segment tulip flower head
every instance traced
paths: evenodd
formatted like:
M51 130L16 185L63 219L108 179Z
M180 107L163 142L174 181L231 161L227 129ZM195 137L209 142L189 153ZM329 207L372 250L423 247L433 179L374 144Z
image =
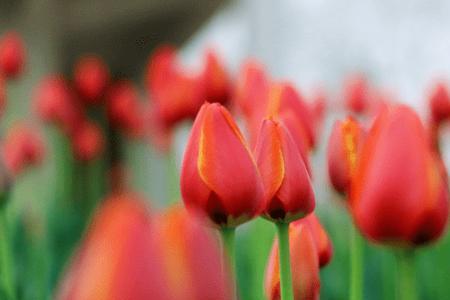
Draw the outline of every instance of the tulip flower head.
M106 87L109 81L109 72L108 68L104 62L100 57L93 55L87 55L80 58L76 63L74 69L74 84L76 90L84 101L89 104L94 104L100 102Z
M25 50L22 39L18 33L10 31L4 34L0 39L0 73L7 79L12 79L17 78L21 74L24 67L25 59Z
M37 165L43 160L44 154L44 145L41 136L34 130L22 124L17 124L9 130L4 141L3 148L3 157L5 165L11 175L16 176L23 172L28 166Z
M227 73L224 67L215 52L210 50L205 53L205 64L203 72L201 76L203 77L203 83L205 86L205 94L204 98L211 103L215 102L219 103L224 104L228 102L230 97L230 89L231 87L229 78Z
M325 229L322 225L317 217L313 212L306 217L302 219L293 222L294 226L298 223L303 222L308 226L309 226L318 252L319 264L320 268L324 267L329 264L332 258L333 254L333 247L330 239Z
M443 232L448 218L448 190L441 174L439 165L434 153L430 149L425 129L417 115L413 110L405 106L399 105L386 110L378 117L370 131L362 148L355 171L350 193L350 205L357 225L364 235L376 242L380 243L407 246L421 245L439 238Z
M218 226L236 226L254 217L260 212L263 202L263 188L258 170L252 155L240 131L232 117L226 109L219 104L204 103L195 120L185 151L181 173L181 191L185 205L189 209L198 209L202 211Z
M287 129L280 123L270 119L263 121L258 138L255 154L259 170L260 170L265 190L265 195L264 216L271 220L279 222L289 222L305 216L313 211L315 204L314 195L309 175L307 169L299 151L292 137Z
M350 185L356 164L358 153L362 145L364 137L364 131L360 124L352 117L348 117L343 121L336 121L333 126L331 135L328 144L327 154L328 172L330 181L336 191L346 195L349 190Z
M294 296L294 300L314 300L319 299L320 289L319 259L317 254L317 250L313 235L310 226L302 219L290 224L289 229L290 251L292 277ZM278 240L276 239L272 248L265 274L265 290L267 298L271 300L280 300L280 278L279 261Z
M104 145L105 141L101 130L95 123L88 121L84 121L77 129L72 137L72 145L74 154L76 158L82 161L89 161L96 158L101 154L104 149Z
M438 82L433 88L429 97L429 104L431 119L435 124L439 124L444 121L450 119L450 97L449 92L447 86L442 82Z
M368 110L370 103L369 85L365 77L362 75L357 74L347 80L344 87L344 98L345 106L347 110L356 114L363 114Z

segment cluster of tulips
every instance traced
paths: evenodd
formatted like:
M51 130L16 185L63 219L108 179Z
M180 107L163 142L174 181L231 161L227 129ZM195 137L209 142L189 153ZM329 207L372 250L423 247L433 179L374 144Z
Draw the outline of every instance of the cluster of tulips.
M268 258L263 286L267 299L297 300L320 299L320 270L332 260L333 244L315 212L315 194L312 187L313 173L310 157L317 145L327 110L344 110L349 116L334 123L327 145L327 169L331 185L340 195L353 223L349 242L350 268L349 300L363 299L364 259L362 244L367 240L390 247L398 256L398 298L408 300L417 298L412 260L415 248L438 240L444 233L449 213L447 175L439 147L440 128L450 117L450 96L444 83L438 83L429 97L429 116L424 123L413 109L376 92L362 76L355 76L346 83L342 99L333 107L323 92L318 92L309 102L292 83L271 78L258 62L250 60L243 64L237 76L231 76L216 53L210 50L205 53L202 70L189 69L181 64L173 47L164 45L152 53L144 78L147 100L143 102L138 89L130 80L113 80L106 64L96 55L83 56L75 64L72 76L50 75L40 81L33 94L32 111L52 131L58 183L49 212L62 215L58 221L80 214L89 224L79 245L60 276L54 296L58 299L168 299L238 299L241 287L236 280L235 233L239 226L259 216L273 223L277 234ZM179 178L180 201L161 211L147 206L147 202L127 184L121 160L121 145L125 139L151 140L161 151L170 152L173 131L182 123L194 120L185 150ZM45 141L32 123L14 125L2 142L3 186L0 212L2 216L0 257L1 289L5 299L18 299L13 258L5 213L10 189L27 167L44 162ZM25 47L18 33L10 32L0 38L0 104L5 112L7 82L18 79L25 69ZM50 246L44 250L57 252L61 225L49 222L47 231ZM80 211L74 195L83 198ZM241 120L246 130L239 129L237 119Z

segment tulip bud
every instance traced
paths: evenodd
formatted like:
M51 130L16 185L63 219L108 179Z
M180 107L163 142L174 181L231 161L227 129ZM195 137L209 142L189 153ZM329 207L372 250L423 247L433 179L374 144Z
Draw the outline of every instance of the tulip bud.
M223 104L229 101L230 93L230 83L227 72L214 51L210 50L205 53L205 64L204 69L202 75L203 79L202 79L205 86L205 98L209 103L217 102Z
M325 230L317 217L313 212L306 217L302 219L292 222L295 224L302 222L309 226L318 252L319 264L320 268L324 267L329 264L333 255L333 247L331 241L328 236L327 232Z
M106 200L96 212L82 244L73 258L59 286L55 299L64 300L81 300L142 299L157 299L166 300L170 299L167 294L170 290L165 286L161 258L153 230L150 217L145 206L131 195L121 195Z
M265 190L265 201L264 216L273 221L289 222L302 217L312 212L315 206L314 195L308 172L296 145L287 129L281 124L275 121L268 119L263 121L255 150L255 154L259 170L260 170Z
M444 121L450 118L450 96L447 87L443 82L439 82L434 86L429 98L429 106L430 110L431 118L434 123L439 124Z
M76 63L74 67L74 84L77 91L83 100L84 100L89 104L94 104L100 102L109 80L109 72L108 68L104 62L100 57L93 55L88 55L80 58Z
M221 263L221 253L217 238L213 234L209 229L201 224L200 216L195 213L188 215L185 209L181 206L175 206L160 216L159 220L155 224L157 227L158 241L161 245L163 254L162 261L166 275L171 298L176 299L191 300L204 299L227 300L232 299L231 294L231 280L223 270Z
M365 236L376 242L406 246L420 245L435 240L440 237L445 227L448 216L448 192L439 168L435 155L431 152L424 127L415 112L406 106L396 106L380 114L370 131L362 148L355 171L350 193L350 203L356 224Z
M360 124L356 120L351 117L347 117L344 121L336 121L333 126L331 135L328 144L327 154L328 170L329 179L335 190L340 193L345 194L348 192L356 163L357 157L364 138L364 131Z
M94 159L100 155L104 149L104 138L101 130L95 123L88 121L84 121L77 129L72 137L72 145L74 154L76 158L82 161L89 161Z
M362 75L355 75L347 80L345 84L344 91L344 100L346 109L351 112L358 114L363 114L368 110L369 106L369 87L366 78Z
M240 131L232 117L226 109L219 104L204 103L196 118L185 151L181 173L181 191L185 205L190 209L195 208L200 209L216 224L220 226L236 226L252 218L260 212L263 202L263 188L258 170L251 153Z
M140 105L138 93L134 85L128 81L122 81L115 84L109 91L107 95L107 100L108 116L111 123L118 128L127 134L133 136L139 136L142 132L143 120L141 107Z
M292 280L295 300L308 300L319 299L320 289L319 262L316 247L313 236L309 226L302 220L291 223L289 229L290 253L292 276ZM278 240L276 239L272 248L265 274L265 289L266 295L269 300L280 300L280 282L279 261Z
M4 141L3 150L3 157L6 167L11 175L16 176L23 172L26 167L39 164L43 160L44 154L44 145L41 136L34 130L22 124L18 124L11 128L8 132Z
M0 39L0 72L4 75L6 79L13 79L19 76L22 71L24 66L25 56L25 49L21 38L19 34L11 31L3 35Z

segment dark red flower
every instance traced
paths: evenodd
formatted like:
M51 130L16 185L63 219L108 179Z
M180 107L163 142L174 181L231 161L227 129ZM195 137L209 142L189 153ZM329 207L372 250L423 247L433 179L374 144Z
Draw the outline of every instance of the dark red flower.
M25 50L22 39L18 33L13 31L9 31L3 35L0 39L0 72L4 75L6 79L12 79L18 77L21 73L24 67L25 59Z
M100 102L102 99L103 94L109 82L109 72L108 68L102 59L95 55L87 55L80 58L76 63L74 67L74 85L76 90L84 101L89 104L94 104Z

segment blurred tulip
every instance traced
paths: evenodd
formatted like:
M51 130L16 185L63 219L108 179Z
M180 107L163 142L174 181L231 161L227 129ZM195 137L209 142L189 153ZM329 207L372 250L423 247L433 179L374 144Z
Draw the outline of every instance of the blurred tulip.
M62 128L63 131L68 134L72 134L76 127L82 117L81 112L75 101L72 93L64 78L58 75L54 75L44 78L38 85L34 93L34 103L36 112L44 122L52 123Z
M320 289L319 259L317 254L317 250L312 231L310 226L303 219L292 223L289 227L290 251L293 287L295 300L314 300L319 299ZM266 270L265 279L265 292L269 300L280 300L280 279L278 241L276 238L275 240Z
M7 170L14 176L16 176L23 172L27 167L38 164L43 160L44 154L44 146L42 138L34 129L23 124L17 124L9 130L5 138L3 146L3 157Z
M322 89L317 89L314 94L312 101L310 105L310 110L312 113L314 121L314 125L316 133L320 132L322 127L327 109L327 96L324 90Z
M96 158L103 152L105 143L103 135L101 130L95 123L85 120L77 129L72 137L72 141L73 151L76 158L82 161L88 161L92 160Z
M224 276L228 273L223 272L221 261L221 253L217 238L204 226L200 222L200 217L193 213L188 215L185 209L181 206L175 206L160 216L156 223L158 230L158 240L163 250L163 256L162 261L167 277L167 285L169 288L171 299L195 300L199 299L212 300L227 300L232 299L231 294L231 279Z
M450 97L448 89L444 82L441 82L436 83L431 92L429 98L429 107L432 121L437 124L439 124L444 121L450 119Z
M287 129L281 124L275 121L268 119L263 121L255 151L255 155L265 189L265 201L264 216L274 221L289 222L302 217L312 212L315 206L314 194L307 169L293 139Z
M163 267L161 261L161 254L158 247L150 217L145 206L132 195L120 195L106 200L98 209L83 241L81 246L73 258L59 286L55 299L64 300L111 300L134 299L157 299L166 300L170 299L167 294L170 290L165 286Z
M14 79L20 75L24 67L25 59L25 50L22 39L18 33L10 31L3 35L0 39L0 72L4 75L6 79Z
M219 104L205 103L199 112L192 128L184 156L181 174L181 191L184 202L189 209L197 208L204 212L216 224L220 226L234 227L252 218L260 212L263 202L263 189L261 179L255 162L238 127L229 112Z
M344 103L347 110L354 113L359 114L365 113L368 109L370 104L369 97L369 87L366 78L361 74L357 74L346 80L344 88Z
M113 85L107 94L107 100L108 116L111 123L126 134L137 137L142 134L143 118L143 112L140 104L138 92L133 84L129 81L123 80Z
M444 230L448 216L448 191L440 172L438 163L430 148L424 128L416 113L406 106L397 106L383 112L376 120L365 141L355 170L354 179L351 186L350 199L351 208L357 225L364 235L376 242L406 246L412 246L426 243L435 240L440 237Z
M95 55L87 55L82 57L75 63L74 70L74 84L75 88L80 95L82 100L89 104L94 104L100 102L106 87L109 81L109 71L104 61L99 57Z
M302 222L309 226L316 246L317 252L318 250L319 264L320 268L324 267L329 264L332 258L333 254L333 247L330 239L327 233L317 217L313 212L304 218L293 222L295 224Z
M360 124L356 120L351 117L347 117L344 121L336 121L333 126L330 138L329 139L327 153L328 173L330 181L336 191L343 194L347 194L349 190L351 181L354 171L358 154L364 139L364 130Z
M204 69L202 75L201 75L205 90L205 100L211 103L216 102L223 104L228 103L230 96L230 90L231 86L229 77L222 63L219 59L217 55L213 50L208 50L205 55L205 64Z

